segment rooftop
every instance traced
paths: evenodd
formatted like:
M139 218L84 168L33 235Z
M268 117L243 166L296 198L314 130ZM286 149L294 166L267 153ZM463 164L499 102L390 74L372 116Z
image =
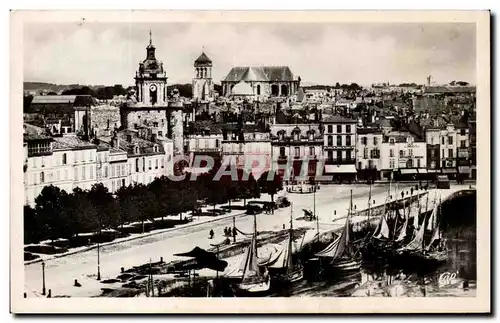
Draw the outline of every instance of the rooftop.
M252 81L261 81L265 82L274 81L293 81L295 77L288 66L274 66L252 67L246 67L233 67L227 75L224 81L229 82Z
M200 56L195 60L195 64L211 64L212 62L210 58L203 52L202 52Z
M75 135L68 135L66 136L58 137L54 137L54 143L53 148L56 149L92 149L92 148L96 149L97 145L90 143L92 142L86 141Z
M325 123L356 123L358 122L354 119L346 118L338 115L334 115L321 120Z
M33 97L31 104L68 104L80 106L92 105L96 105L96 99L88 95L39 95Z

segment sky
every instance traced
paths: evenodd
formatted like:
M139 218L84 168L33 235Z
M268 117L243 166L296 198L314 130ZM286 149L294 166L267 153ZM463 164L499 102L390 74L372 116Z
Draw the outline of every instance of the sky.
M303 23L112 23L46 23L24 25L24 80L59 84L112 85L116 84L131 85L140 61L144 60L151 30L157 58L162 61L170 83L190 83L194 74L193 61L204 51L213 61L213 77L216 84L226 77L232 66L247 66L286 65L306 83L331 85L355 82L362 85L383 82L394 84L409 82L424 84L428 74L437 84L444 84L454 80L463 80L474 84L476 80L476 29L473 23Z

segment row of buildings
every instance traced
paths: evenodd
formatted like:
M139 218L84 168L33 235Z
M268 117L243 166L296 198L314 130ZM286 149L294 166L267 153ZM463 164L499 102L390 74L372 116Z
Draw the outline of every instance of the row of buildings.
M333 175L334 180L428 178L431 173L445 173L452 177L475 177L475 124L471 118L467 124L459 123L449 118L436 118L428 113L428 106L436 100L442 100L439 93L432 97L426 96L418 116L413 113L415 108L408 98L400 100L391 94L379 96L366 90L332 89L328 92L303 90L300 86L300 77L294 75L288 66L234 67L222 82L222 96L217 98L212 78L212 62L204 52L194 61L193 98L181 98L178 91L167 93L167 74L157 57L151 38L144 58L134 76L135 88L120 105L104 105L89 96L35 96L25 116L24 146L25 150L24 181L26 203L32 204L45 185L53 184L69 192L76 188L89 189L94 183L103 183L113 194L121 187L136 183L148 184L156 177L172 174L175 168L174 157L181 156L193 161L196 154L207 154L216 158L230 157L234 164L245 167L245 156L254 155L264 157L268 167L272 162L289 165L294 176L300 174L303 166L302 160L308 158L307 171L309 175L324 173ZM444 105L459 109L472 99L453 97ZM318 160L325 160L324 169L318 169ZM425 131L419 133L412 125ZM423 121L435 121L424 126Z

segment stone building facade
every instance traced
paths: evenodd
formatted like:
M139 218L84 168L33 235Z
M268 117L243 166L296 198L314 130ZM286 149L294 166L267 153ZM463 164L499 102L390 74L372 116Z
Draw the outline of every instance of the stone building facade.
M193 79L192 87L193 95L193 99L194 99L200 102L204 102L212 100L214 95L214 86L212 78L212 62L208 56L203 52L194 62L195 75Z

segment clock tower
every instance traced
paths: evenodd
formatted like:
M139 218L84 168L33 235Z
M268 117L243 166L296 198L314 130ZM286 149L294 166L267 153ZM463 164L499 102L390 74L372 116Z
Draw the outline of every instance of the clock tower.
M149 45L146 47L147 55L144 61L139 63L139 67L135 77L137 92L137 101L146 106L163 106L167 104L167 77L163 67L163 63L155 58L155 48L152 42L151 31L150 33Z

